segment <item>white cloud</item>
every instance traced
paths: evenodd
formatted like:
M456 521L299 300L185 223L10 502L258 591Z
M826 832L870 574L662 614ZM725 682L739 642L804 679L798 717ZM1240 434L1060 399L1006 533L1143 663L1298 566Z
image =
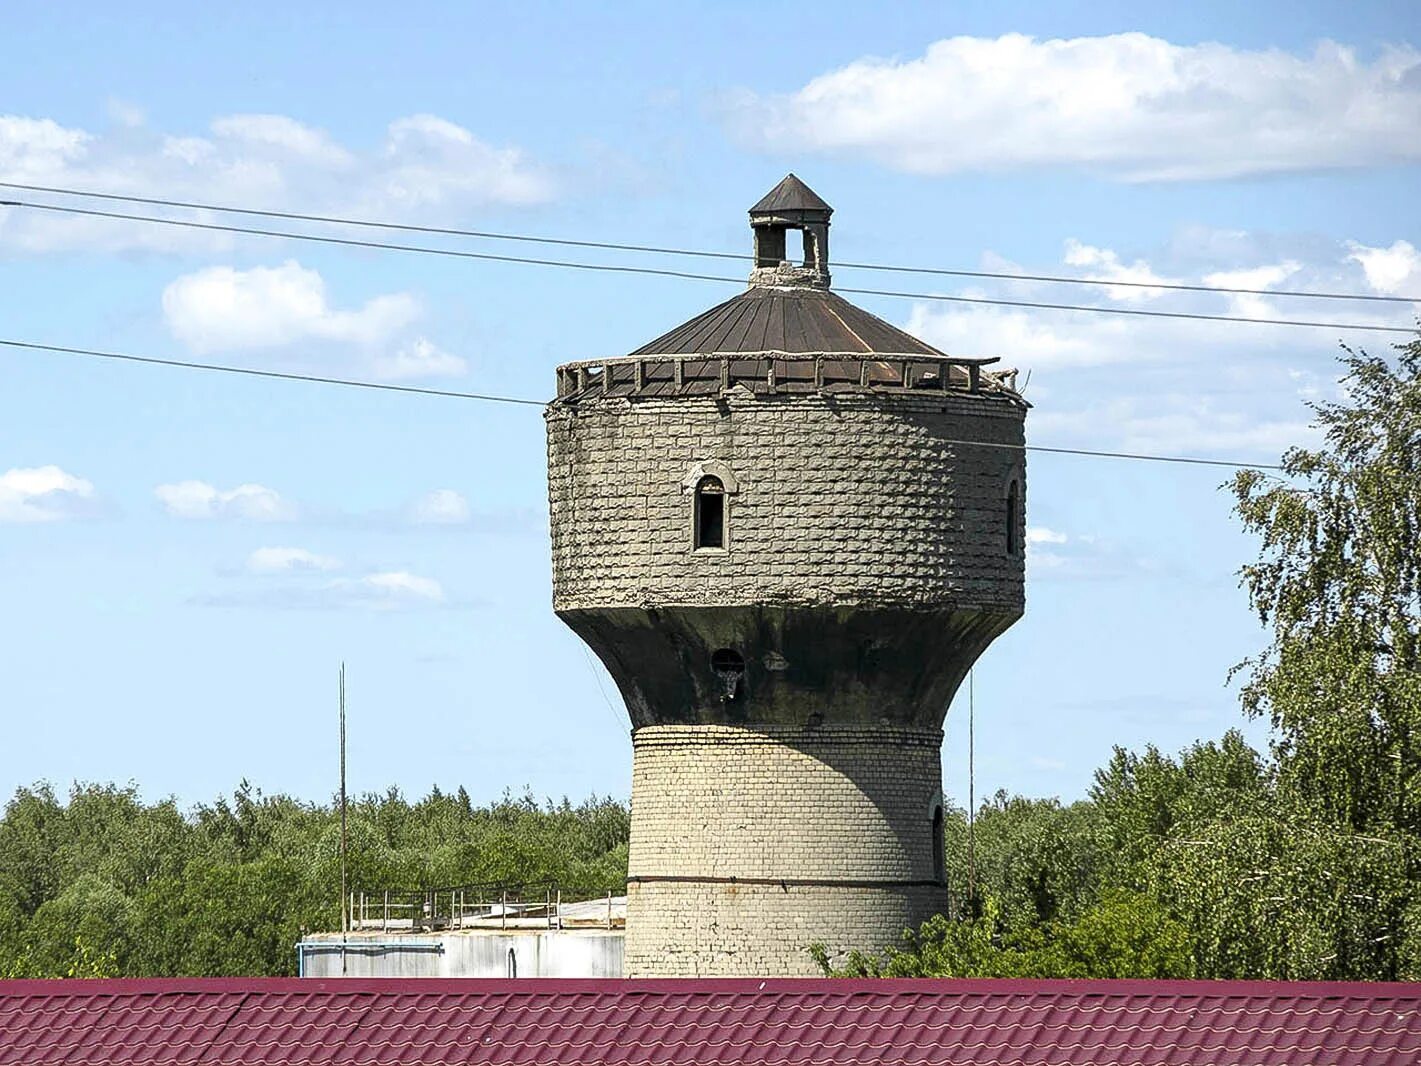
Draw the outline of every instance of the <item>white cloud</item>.
M117 128L100 133L65 126L49 118L0 114L0 180L149 196L157 188L173 199L405 221L438 217L447 220L489 205L532 205L550 200L557 190L549 172L516 148L492 146L450 120L424 114L397 119L387 127L383 143L370 152L344 146L325 132L284 114L239 114L216 117L205 131L160 132L145 127L142 111L129 103L110 103ZM41 252L74 248L192 250L232 248L235 236L171 227L0 208L0 245L11 251Z
M1108 36L1041 40L1014 33L995 38L958 37L936 41L918 59L864 58L815 78L798 91L781 97L745 93L730 103L730 121L745 139L766 151L815 151L872 157L895 169L928 174L1050 166L1078 166L1132 180L1200 180L1259 174L1421 160L1421 52L1407 45L1385 47L1370 63L1348 48L1325 40L1308 56L1276 50L1244 50L1220 44L1177 45L1138 32Z
M463 358L444 351L423 336L418 336L403 344L392 355L376 355L371 366L375 375L386 381L394 381L463 376L467 371L467 364Z
M106 110L110 118L122 127L135 128L141 127L146 122L146 114L143 109L128 101L111 97L106 103Z
M400 570L379 571L360 577L337 578L313 584L299 579L300 575L288 570L285 575L299 580L263 585L237 591L199 597L192 601L201 606L318 610L360 610L384 612L438 608L449 606L444 589L437 580Z
M220 490L205 482L191 480L158 485L153 492L168 514L185 519L206 519L229 518L268 522L286 520L293 517L294 510L276 491L258 484L243 484L229 490Z
M1409 241L1397 240L1389 248L1373 248L1354 242L1349 242L1351 253L1349 258L1362 266L1369 284L1377 292L1387 294L1401 294L1404 288L1408 294L1421 295L1421 254Z
M1166 291L1158 288L1143 288L1141 284L1167 282L1174 280L1161 277L1144 261L1138 259L1132 264L1121 263L1116 252L1084 244L1071 237L1066 243L1064 262L1068 265L1089 268L1091 276L1133 283L1129 285L1103 286L1105 292L1112 300L1135 301L1156 298Z
M321 273L290 259L279 266L241 269L226 266L210 267L177 278L165 288L161 300L166 323L173 336L195 353L284 349L287 361L313 366L324 358L356 362L359 372L384 380L396 381L464 375L468 367L463 359L439 348L425 337L409 332L423 312L418 300L408 292L377 295L356 308L342 309L332 305Z
M1063 544L1068 541L1067 534L1044 527L1028 527L1026 534L1026 541L1028 545L1045 544Z
M401 571L393 571L372 574L360 579L354 587L374 598L387 600L391 603L410 601L437 603L444 601L444 591L438 581Z
M368 347L384 343L419 315L419 306L412 296L402 293L377 296L356 310L344 311L331 307L327 300L325 282L319 273L290 260L275 268L257 267L247 270L213 266L178 278L167 286L161 296L165 319L172 334L195 352L201 353L248 348L272 348L312 339L346 342Z
M1018 384L1035 407L1026 421L1030 442L1044 445L1272 463L1289 447L1317 444L1306 402L1337 395L1336 340L1359 346L1379 346L1392 338L1359 330L1327 330L1051 310L920 302L898 320L906 329L954 355L1001 358L1001 366L1021 369ZM1125 261L1136 275L1178 279L1183 283L1266 290L1285 284L1290 289L1364 293L1374 291L1355 243L1326 241L1314 236L1235 233L1193 233L1155 253L1129 259L1082 241L1068 243L1061 258L1083 258L1076 249L1087 248L1097 269ZM1320 311L1275 296L1173 291L1148 309L1275 318L1320 316ZM962 289L949 294L1043 301L1062 300L1061 292L1045 284L1014 278L986 287ZM1363 325L1412 328L1411 308L1364 304L1327 314ZM1011 275L1064 273L1059 265L1022 266L988 255L984 268ZM1063 565L1060 545L1036 544L1032 564L1039 569Z
M471 518L471 510L468 501L459 493L450 489L441 489L433 491L418 499L413 506L413 517L416 522L423 524L467 524Z
M92 513L95 501L94 487L90 481L67 472L54 464L36 468L13 468L0 475L0 523L30 523L51 522Z
M333 141L325 132L305 125L289 117L275 114L239 114L215 119L210 128L216 136L238 144L275 149L284 155L337 169L348 169L355 163L354 155Z
M254 550L246 561L246 571L256 574L277 574L303 572L320 572L340 569L340 561L332 557L313 553L305 549L290 547L265 547Z
M0 115L0 173L6 180L35 183L65 169L70 164L84 156L92 139L90 135L81 130L66 128L49 119L34 119L21 116Z
M551 197L551 180L527 162L521 150L514 148L495 148L475 137L468 129L434 115L419 114L392 121L383 153L384 171L367 192L372 208L381 203L393 208L415 208L465 202L493 202L520 205L538 203Z
M1034 413L1031 424L1037 440L1084 447L1107 447L1111 450L1192 457L1223 457L1272 463L1289 447L1314 444L1317 438L1307 411L1297 401L1297 393L1289 392L1291 417L1267 413L1266 407L1243 398L1222 399L1214 396L1181 393L1108 396Z

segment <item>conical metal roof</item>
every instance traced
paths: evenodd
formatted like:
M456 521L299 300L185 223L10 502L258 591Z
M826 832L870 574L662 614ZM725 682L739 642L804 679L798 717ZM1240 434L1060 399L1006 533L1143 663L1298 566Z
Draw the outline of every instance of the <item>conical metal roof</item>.
M702 313L632 352L633 356L735 352L842 353L873 353L942 356L946 354L823 288L795 287L756 286Z
M771 214L790 211L809 211L822 212L826 215L832 214L833 209L801 180L791 172L752 207L749 213L753 216L757 214Z
M827 254L812 267L783 262L759 265L752 272L748 290L698 315L630 353L634 356L780 352L796 354L883 354L940 357L946 354L829 291ZM818 230L818 250L824 250L830 206L791 172L750 210L752 227L767 228Z

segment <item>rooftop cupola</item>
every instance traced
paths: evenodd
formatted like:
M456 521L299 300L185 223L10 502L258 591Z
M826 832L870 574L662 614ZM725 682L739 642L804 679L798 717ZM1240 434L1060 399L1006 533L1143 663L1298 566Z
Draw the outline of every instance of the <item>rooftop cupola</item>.
M828 230L833 209L791 172L749 210L754 237L754 268L749 279L752 286L828 288L830 283L828 248ZM791 230L801 231L803 239L803 261L800 265L786 259L787 233Z

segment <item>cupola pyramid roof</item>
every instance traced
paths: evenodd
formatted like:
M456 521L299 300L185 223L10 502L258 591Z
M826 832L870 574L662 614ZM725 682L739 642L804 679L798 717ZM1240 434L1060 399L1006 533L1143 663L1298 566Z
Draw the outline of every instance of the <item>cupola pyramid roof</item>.
M834 209L793 173L789 173L750 209L751 215L793 211L816 211L831 214Z

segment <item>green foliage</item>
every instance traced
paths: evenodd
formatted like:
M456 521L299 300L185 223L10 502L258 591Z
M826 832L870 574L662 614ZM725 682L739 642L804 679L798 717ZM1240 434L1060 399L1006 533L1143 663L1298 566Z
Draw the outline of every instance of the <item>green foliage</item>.
M47 783L17 791L0 818L0 977L272 975L294 971L294 945L304 930L339 928L339 815L337 809L280 796L267 797L244 781L233 794L183 814L171 800L145 805L134 786L76 785L62 802ZM463 790L450 797L437 791L414 803L394 791L360 797L349 806L349 884L374 890L503 881L557 880L567 895L598 895L625 881L629 819L626 806L609 799L541 804L530 795L507 795L491 805L476 808Z
M1259 471L1240 472L1232 485L1245 528L1263 538L1262 559L1242 571L1251 602L1274 638L1264 655L1241 666L1250 672L1243 694L1246 712L1267 717L1275 729L1278 761L1287 789L1330 822L1364 832L1421 832L1421 611L1421 342L1400 346L1395 369L1383 358L1345 351L1347 402L1313 405L1326 442L1320 450L1290 449L1281 462L1290 481L1265 478Z
M1189 976L1202 978L1415 980L1421 977L1421 346L1421 339L1400 347L1396 363L1345 350L1344 402L1314 405L1325 443L1316 450L1292 449L1283 458L1284 478L1243 470L1230 484L1245 529L1261 537L1261 558L1242 570L1243 586L1272 639L1264 654L1244 664L1243 709L1274 727L1271 757L1260 755L1235 730L1172 758L1151 747L1139 754L1118 749L1097 776L1088 801L1068 806L999 795L983 806L975 821L977 884L966 892L965 818L960 811L948 826L948 868L956 874L956 913L935 918L880 956L831 960L821 946L815 954L827 973L897 976Z
M904 936L904 944L877 957L853 953L835 970L821 944L811 949L825 971L844 976L903 977L956 976L986 977L1159 978L1191 976L1187 929L1151 897L1114 888L1070 920L1011 926L1003 918L995 902L989 900L981 917L956 920L940 914Z

